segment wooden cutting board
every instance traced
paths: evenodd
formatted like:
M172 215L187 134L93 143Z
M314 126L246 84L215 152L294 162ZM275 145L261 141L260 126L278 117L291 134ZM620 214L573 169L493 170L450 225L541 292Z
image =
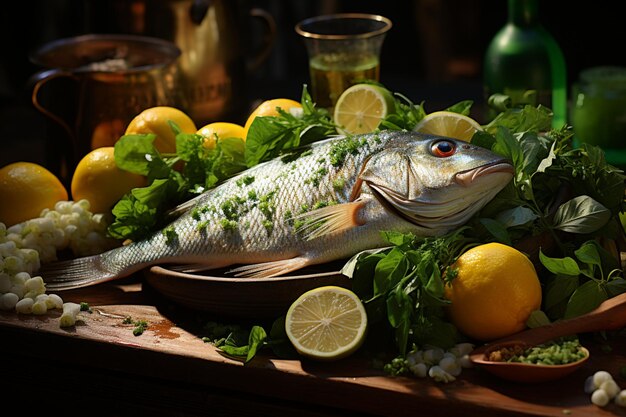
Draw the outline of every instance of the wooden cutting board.
M81 321L74 328L62 329L58 325L59 310L43 316L19 315L13 312L0 312L0 350L5 364L3 382L14 381L5 393L19 396L25 386L39 389L42 399L49 392L46 410L63 397L64 406L82 401L91 413L111 409L119 414L149 412L153 415L203 415L219 415L384 416L616 416L626 416L626 409L612 404L604 408L595 407L583 390L584 379L598 370L609 370L622 387L626 389L626 381L619 377L619 368L626 366L626 337L613 337L603 345L594 342L592 336L586 344L592 356L584 368L564 380L543 384L527 385L503 381L478 369L466 369L456 381L448 384L438 383L429 378L390 377L372 366L372 361L361 352L347 359L332 363L281 359L264 350L247 365L223 356L212 345L202 341L202 328L208 319L228 324L227 318L211 317L184 308L162 297L137 276L128 280L59 293L65 301L88 302L93 313L80 312ZM127 316L148 322L148 329L140 336L133 336L133 325L122 323ZM45 384L32 384L33 376L42 371L50 375Z

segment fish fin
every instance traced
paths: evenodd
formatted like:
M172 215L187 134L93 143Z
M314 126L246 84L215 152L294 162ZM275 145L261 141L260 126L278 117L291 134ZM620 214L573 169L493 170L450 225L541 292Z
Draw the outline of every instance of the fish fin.
M280 276L300 269L310 264L311 263L308 258L301 256L283 260L266 262L247 265L235 268L229 271L229 273L234 273L235 277L256 278L268 278Z
M302 221L303 225L296 230L297 233L303 233L306 240L311 240L319 237L349 229L353 227L364 225L363 221L359 219L358 212L365 204L361 199L353 202L334 205L329 206L318 209L293 217L293 219Z
M187 264L177 264L169 265L168 268L173 271L185 273L193 273L222 268L222 267L226 265L219 264L193 263Z
M37 273L43 278L47 291L56 291L69 290L89 286L127 276L136 270L115 271L107 269L102 263L102 259L100 255L96 255L64 261L53 262L41 265L43 266Z

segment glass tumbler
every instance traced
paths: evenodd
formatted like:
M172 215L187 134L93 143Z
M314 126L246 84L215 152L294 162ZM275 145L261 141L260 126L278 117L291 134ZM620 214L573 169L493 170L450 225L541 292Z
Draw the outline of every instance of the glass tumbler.
M349 13L316 16L299 22L295 28L296 32L303 37L308 52L312 98L318 106L331 110L334 106L341 93L351 86L365 80L372 80L379 81L380 73L380 54L385 35L392 26L392 22L388 18L377 15Z

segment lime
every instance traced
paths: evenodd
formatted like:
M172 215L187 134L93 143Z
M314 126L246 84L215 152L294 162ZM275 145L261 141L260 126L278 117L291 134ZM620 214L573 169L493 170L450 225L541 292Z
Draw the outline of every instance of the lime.
M443 136L468 142L470 141L476 131L482 130L481 125L473 119L462 114L448 111L437 111L429 114L425 117L415 126L414 131L421 133Z
M356 294L345 288L334 286L324 286L309 291L300 296L290 307L287 313L285 326L288 338L299 353L310 358L321 360L335 360L346 357L356 351L364 341L367 327L367 315L362 303Z
M395 101L390 91L382 87L368 84L357 84L345 90L340 96L335 106L333 117L340 133L345 134L359 134L370 133L377 129L383 119L389 114L395 112Z

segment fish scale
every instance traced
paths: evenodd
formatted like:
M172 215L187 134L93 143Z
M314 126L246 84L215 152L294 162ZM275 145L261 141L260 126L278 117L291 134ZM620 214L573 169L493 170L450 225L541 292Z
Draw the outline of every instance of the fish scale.
M51 288L61 289L87 285L125 276L151 265L165 263L200 265L202 269L220 268L231 265L247 265L234 270L249 276L276 276L310 265L346 258L360 251L384 246L380 231L391 230L426 236L442 234L463 223L495 195L512 177L512 165L488 150L449 139L408 132L384 132L375 134L347 137L333 137L253 167L228 180L194 200L194 205L162 231L154 233L150 238L91 257L62 262L42 270L42 275ZM445 158L434 154L439 143L451 144L456 150L455 154ZM474 180L458 181L459 175L492 166ZM414 201L407 199L409 195L416 196ZM443 219L443 227L436 226Z

